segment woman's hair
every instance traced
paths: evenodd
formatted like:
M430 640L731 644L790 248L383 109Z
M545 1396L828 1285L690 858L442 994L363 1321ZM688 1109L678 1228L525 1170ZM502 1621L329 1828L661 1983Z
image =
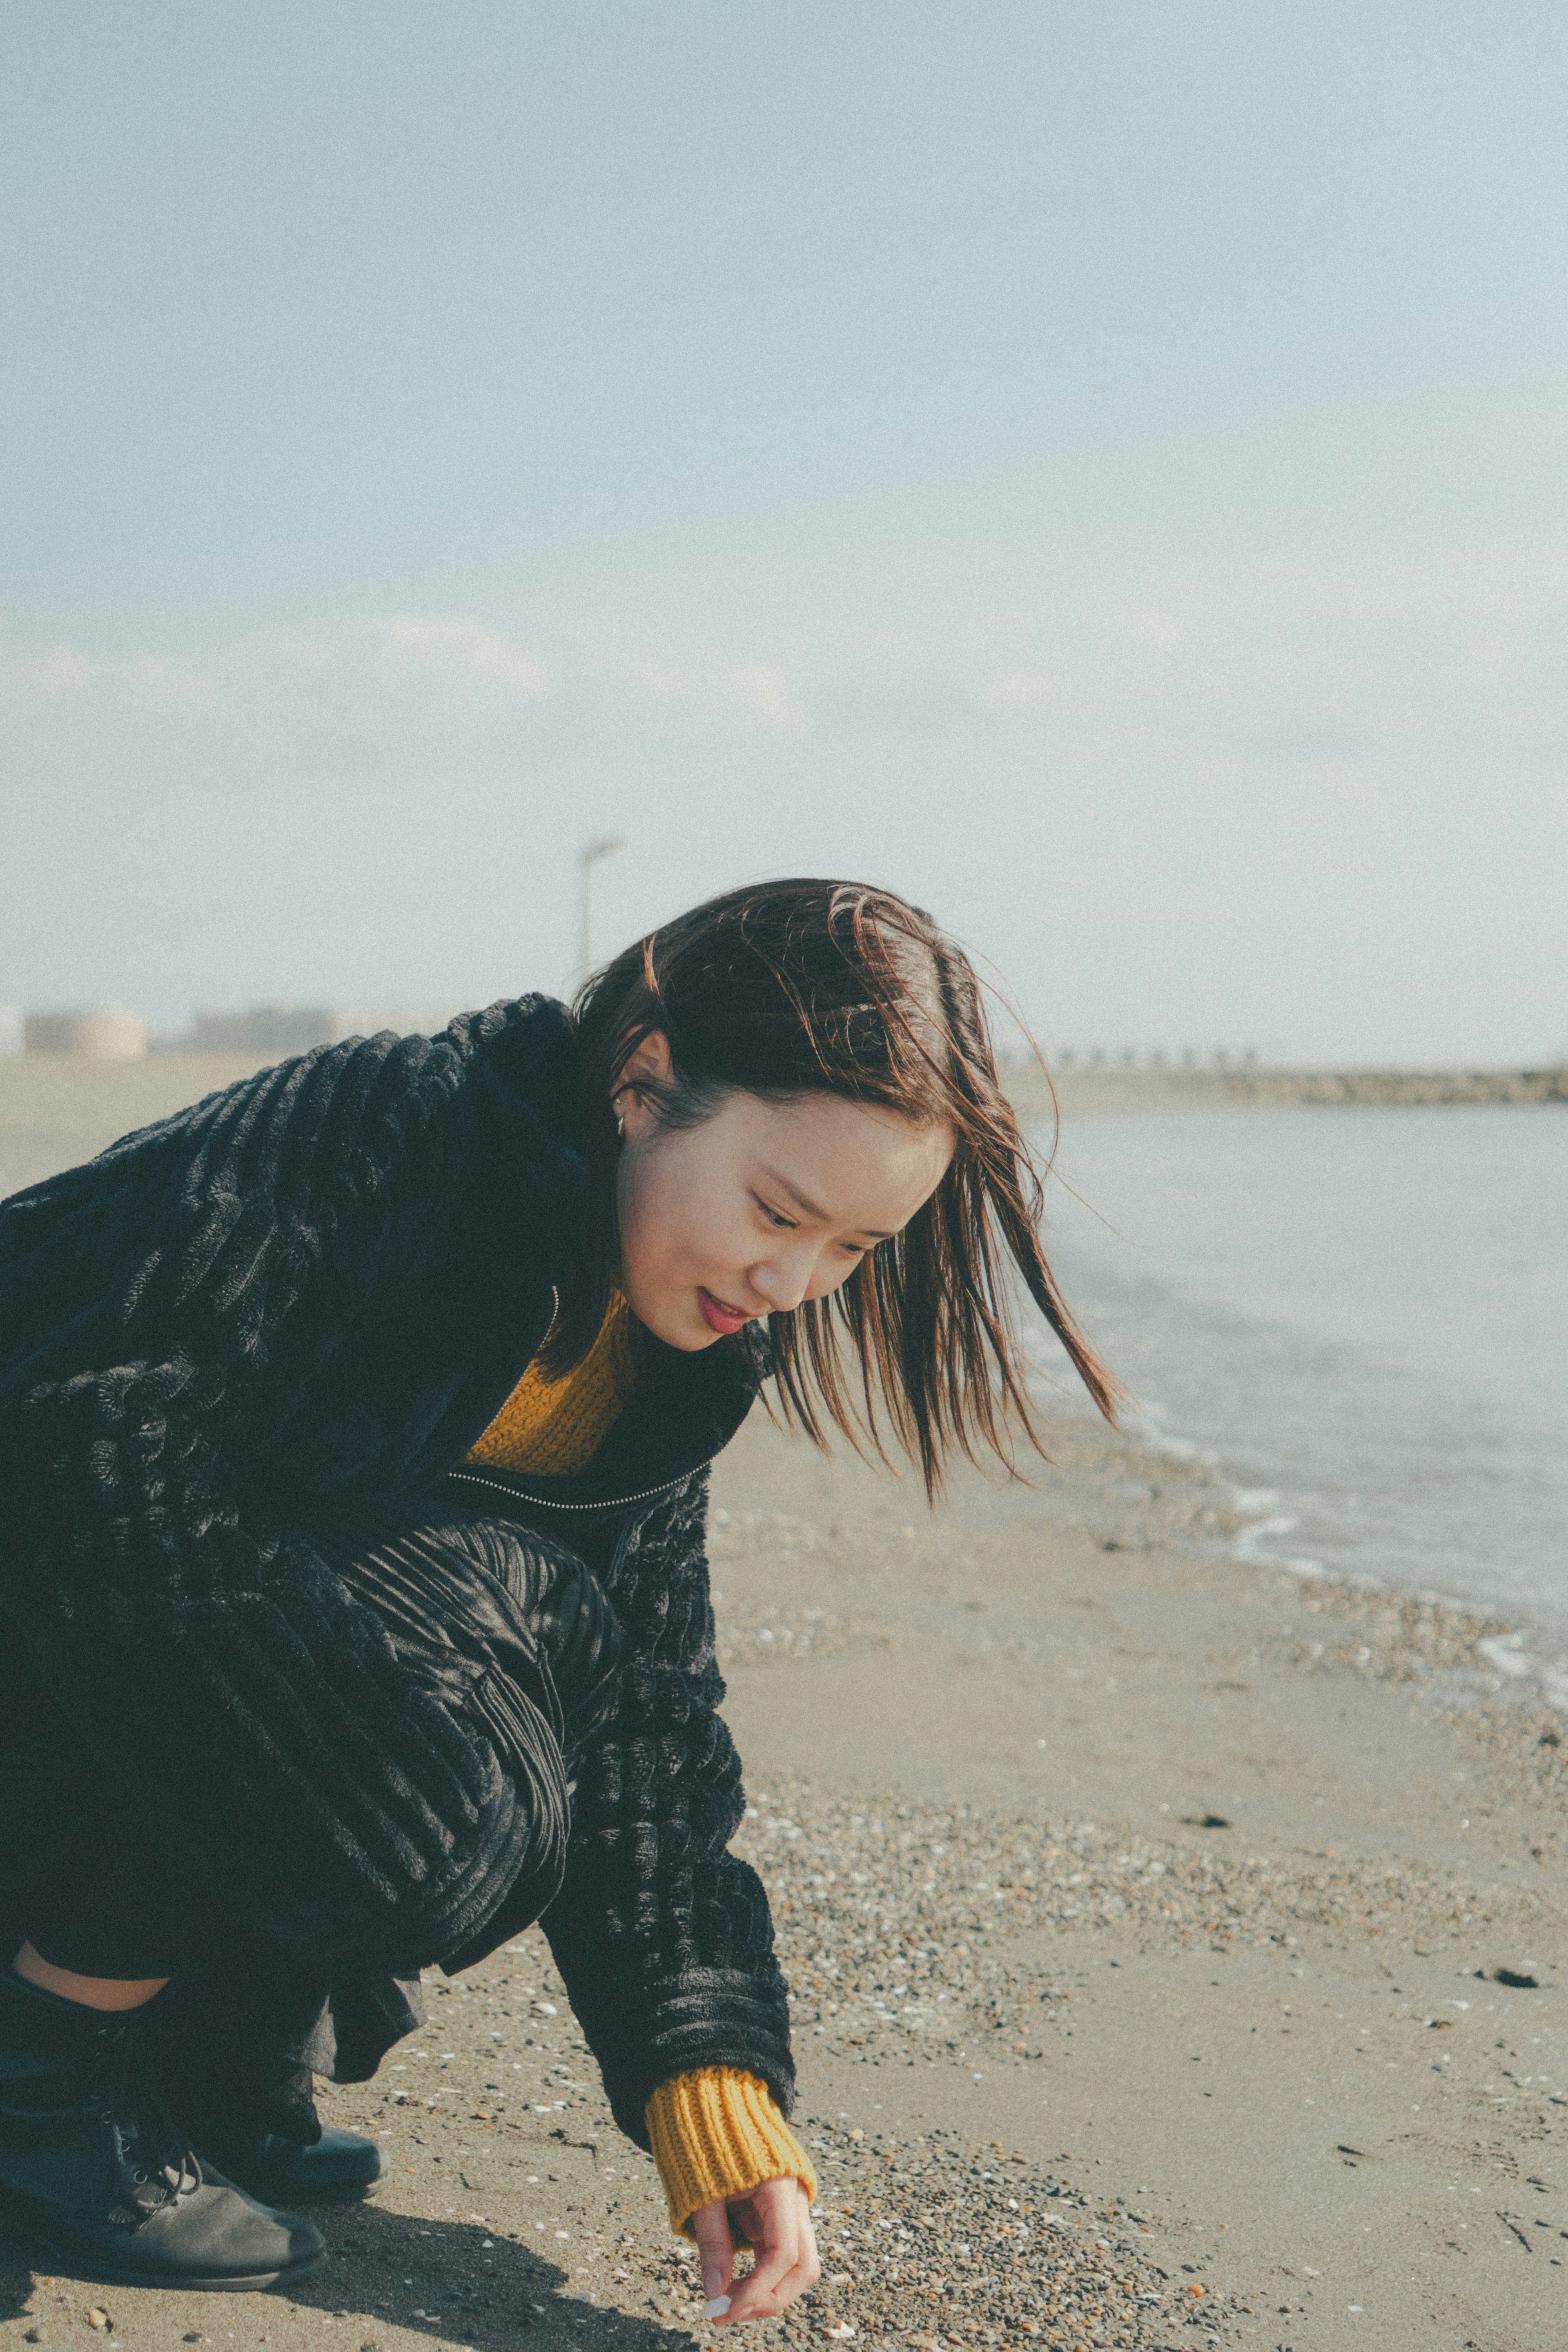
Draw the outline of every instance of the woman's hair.
M824 1445L827 1423L883 1454L880 1408L935 1496L949 1446L975 1461L978 1445L1012 1464L1005 1426L1010 1415L1040 1452L1013 1313L1018 1274L1103 1412L1113 1419L1119 1388L1082 1337L1040 1248L1041 1177L1000 1086L981 988L968 957L925 914L891 892L852 883L792 878L735 890L704 903L626 950L586 982L572 1008L582 1055L584 1155L599 1202L595 1241L565 1297L549 1355L558 1371L580 1360L599 1329L618 1270L613 1213L617 1131L610 1097L631 1055L654 1031L668 1039L673 1073L666 1085L637 1084L664 1127L695 1126L737 1089L775 1103L821 1093L950 1126L955 1157L933 1195L899 1234L867 1254L836 1293L768 1318L773 1366L785 1415Z

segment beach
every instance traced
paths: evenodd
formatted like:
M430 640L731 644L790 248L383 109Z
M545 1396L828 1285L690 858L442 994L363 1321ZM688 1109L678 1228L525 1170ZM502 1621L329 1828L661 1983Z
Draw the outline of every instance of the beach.
M1054 1462L1029 1488L964 1475L935 1517L912 1486L779 1435L759 1412L716 1466L713 1559L722 1653L751 1806L741 1841L771 1885L795 2007L801 2128L820 2167L824 2285L767 2336L809 2343L1201 2345L1541 2352L1562 2340L1568 2217L1560 2147L1568 2117L1561 1719L1521 1698L1477 1649L1499 1626L1434 1603L1302 1580L1225 1557L1236 1516L1201 1467L1163 1461L1075 1419L1051 1430ZM432 1979L431 2025L369 2084L324 2092L326 2119L385 2136L390 2177L371 2204L322 2217L333 2252L292 2298L153 2295L0 2270L0 2343L62 2340L100 2312L127 2344L476 2346L706 2342L690 2260L666 2233L651 2163L619 2137L538 1930L449 1988Z
M1546 2352L1568 2336L1568 2035L1563 1794L1568 1722L1500 1661L1505 1617L1239 1557L1249 1514L1214 1470L1058 1412L1028 1486L962 1470L933 1515L917 1486L779 1433L759 1409L715 1467L711 1544L718 1641L751 1807L738 1842L768 1882L793 1999L801 2132L819 2168L823 2284L782 2322L749 2333L797 2346L1258 2346L1261 2352ZM0 2347L109 2335L133 2346L472 2347L709 2345L689 2252L670 2237L651 2162L618 2136L538 1930L462 1979L426 1986L431 2023L363 2086L323 2087L323 2119L382 2137L390 2171L372 2201L318 2215L332 2252L292 2296L180 2295L98 2287L0 2262ZM41 1127L26 1149L68 1156Z

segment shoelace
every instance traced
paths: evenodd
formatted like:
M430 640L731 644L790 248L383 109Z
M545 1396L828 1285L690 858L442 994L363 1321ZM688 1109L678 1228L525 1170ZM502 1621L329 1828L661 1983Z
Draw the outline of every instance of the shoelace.
M115 2129L118 2157L125 2180L128 2201L147 2217L188 2197L201 2185L201 2175L193 2152L182 2147L177 2137L173 2140L174 2154L141 2161L139 2145L143 2127L138 2123Z
M185 2150L150 2171L137 2165L130 2166L130 2178L134 2190L145 2187L162 2189L153 2201L155 2208L192 2194L200 2184L201 2177L192 2151Z
M188 2147L153 2084L148 2080L135 2029L130 2028L106 2049L105 2107L108 2113L128 2114L132 2120L113 2126L113 2137L119 2163L125 2177L130 2201L149 2215L193 2193L202 2183L193 2151ZM141 2153L144 2141L152 2144L144 2159Z

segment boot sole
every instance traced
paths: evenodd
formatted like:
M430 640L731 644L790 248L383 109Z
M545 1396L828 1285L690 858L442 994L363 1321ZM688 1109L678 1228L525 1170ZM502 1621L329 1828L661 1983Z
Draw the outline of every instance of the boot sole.
M222 2170L202 2158L208 2178L223 2179L262 2206L294 2213L307 2207L345 2204L368 2199L385 2185L391 2175L384 2167L371 2179L341 2176L313 2182L307 2180L268 2180L264 2174L247 2179L238 2171Z
M302 2278L319 2266L329 2250L325 2247L300 2262L277 2270L238 2276L200 2274L172 2272L160 2275L144 2270L123 2269L83 2256L78 2250L51 2238L45 2231L29 2227L0 2215L0 2234L25 2254L42 2253L57 2273L96 2284L172 2291L222 2292L241 2293L263 2290Z
M279 2185L277 2189L248 2186L237 2179L235 2184L260 2203L291 2212L319 2206L335 2206L362 2200L374 2195L385 2181L383 2176L372 2182L349 2182L308 2188Z

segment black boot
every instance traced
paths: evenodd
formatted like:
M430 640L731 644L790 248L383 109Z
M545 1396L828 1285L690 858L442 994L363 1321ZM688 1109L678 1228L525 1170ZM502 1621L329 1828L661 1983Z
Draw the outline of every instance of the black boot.
M53 2265L112 2284L236 2291L298 2278L321 2260L326 2242L308 2223L256 2202L192 2153L172 2124L142 2063L138 2012L105 2014L65 2000L0 1970L0 2223Z
M242 2141L237 2136L213 2141L225 2176L262 2202L289 2205L350 2201L368 2195L386 2171L383 2153L375 2141L344 2130L329 2127L313 2145L306 2146L272 2133L257 2132Z
M330 1991L311 1966L252 1947L241 1956L183 1976L149 2009L147 2025L161 2089L186 2139L230 2181L264 2204L286 2207L361 2199L377 2184L387 2168L377 2142L343 2130L323 2129L316 2105L313 2062L330 2073L343 2055ZM393 2034L390 2023L368 2053L357 2048L350 2030L350 2079L362 2079ZM417 2021L405 1994L392 1987L392 2008L411 2024Z

